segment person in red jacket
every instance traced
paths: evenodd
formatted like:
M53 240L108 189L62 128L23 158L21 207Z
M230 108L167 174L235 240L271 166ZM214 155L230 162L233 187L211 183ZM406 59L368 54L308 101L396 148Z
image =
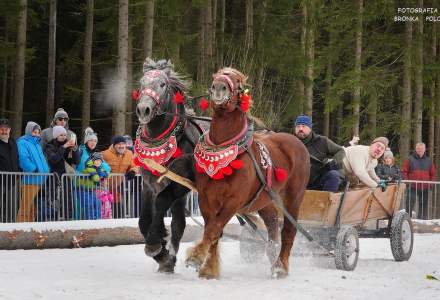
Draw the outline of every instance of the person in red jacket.
M426 154L426 147L424 143L417 143L414 152L405 160L402 166L402 172L404 179L408 180L427 181L435 181L436 169L431 159ZM406 199L406 211L411 214L417 199L418 201L418 210L419 218L423 219L427 219L428 215L428 200L429 190L432 185L428 183L413 183L408 186L408 191Z

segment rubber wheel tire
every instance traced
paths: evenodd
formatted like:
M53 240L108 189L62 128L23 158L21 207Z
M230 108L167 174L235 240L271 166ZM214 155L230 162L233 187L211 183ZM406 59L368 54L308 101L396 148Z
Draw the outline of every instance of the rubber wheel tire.
M352 226L343 226L339 231L336 237L335 254L335 264L337 269L343 270L350 271L354 270L357 264L358 259L359 255L359 242L358 233L356 229Z
M258 241L262 241L258 234L253 234L249 232L246 228L242 228L240 237L241 239L239 243L240 256L242 261L246 263L253 263L261 261L265 256L265 243L255 243L248 240L251 239Z
M413 225L410 216L403 209L394 215L392 221L390 232L390 241L391 249L393 256L396 261L407 261L411 256L413 248L414 238Z

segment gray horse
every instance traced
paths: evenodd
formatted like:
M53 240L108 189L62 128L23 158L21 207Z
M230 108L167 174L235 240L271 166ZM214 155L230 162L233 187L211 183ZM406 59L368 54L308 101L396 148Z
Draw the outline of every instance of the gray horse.
M185 114L184 97L188 84L173 70L173 66L170 61L160 60L156 62L147 57L143 66L143 76L140 81L141 87L134 95L138 102L136 109L139 125L134 149L136 154L135 162L140 165L142 170L143 188L141 211L139 222L139 228L145 239L145 253L153 258L159 265L158 272L173 273L179 246L186 224L185 217L185 207L188 189L166 178L158 184L156 172L145 166L142 159L147 158L152 159L183 177L193 180L195 176L194 172L193 149L201 133L200 127ZM171 238L167 238L168 234L164 224L164 217L170 208L172 216L171 229Z

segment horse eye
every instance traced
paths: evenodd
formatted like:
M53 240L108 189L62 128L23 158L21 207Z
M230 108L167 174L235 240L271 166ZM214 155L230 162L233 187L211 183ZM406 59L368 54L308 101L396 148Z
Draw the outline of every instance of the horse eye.
M221 88L224 90L226 90L226 87L224 86Z
M166 84L162 82L160 85L160 86L162 89L165 85Z

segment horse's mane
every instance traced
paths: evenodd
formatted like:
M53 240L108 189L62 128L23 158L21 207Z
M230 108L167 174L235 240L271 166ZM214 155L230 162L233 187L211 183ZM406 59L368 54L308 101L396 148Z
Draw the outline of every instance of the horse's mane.
M190 86L190 82L184 79L181 75L174 71L174 66L170 60L164 60L166 59L158 60L157 62L152 59L148 57L144 60L143 69L144 74L149 71L154 70L162 70L167 76L168 81L170 86L173 90L173 92L179 91L183 92L187 92Z

